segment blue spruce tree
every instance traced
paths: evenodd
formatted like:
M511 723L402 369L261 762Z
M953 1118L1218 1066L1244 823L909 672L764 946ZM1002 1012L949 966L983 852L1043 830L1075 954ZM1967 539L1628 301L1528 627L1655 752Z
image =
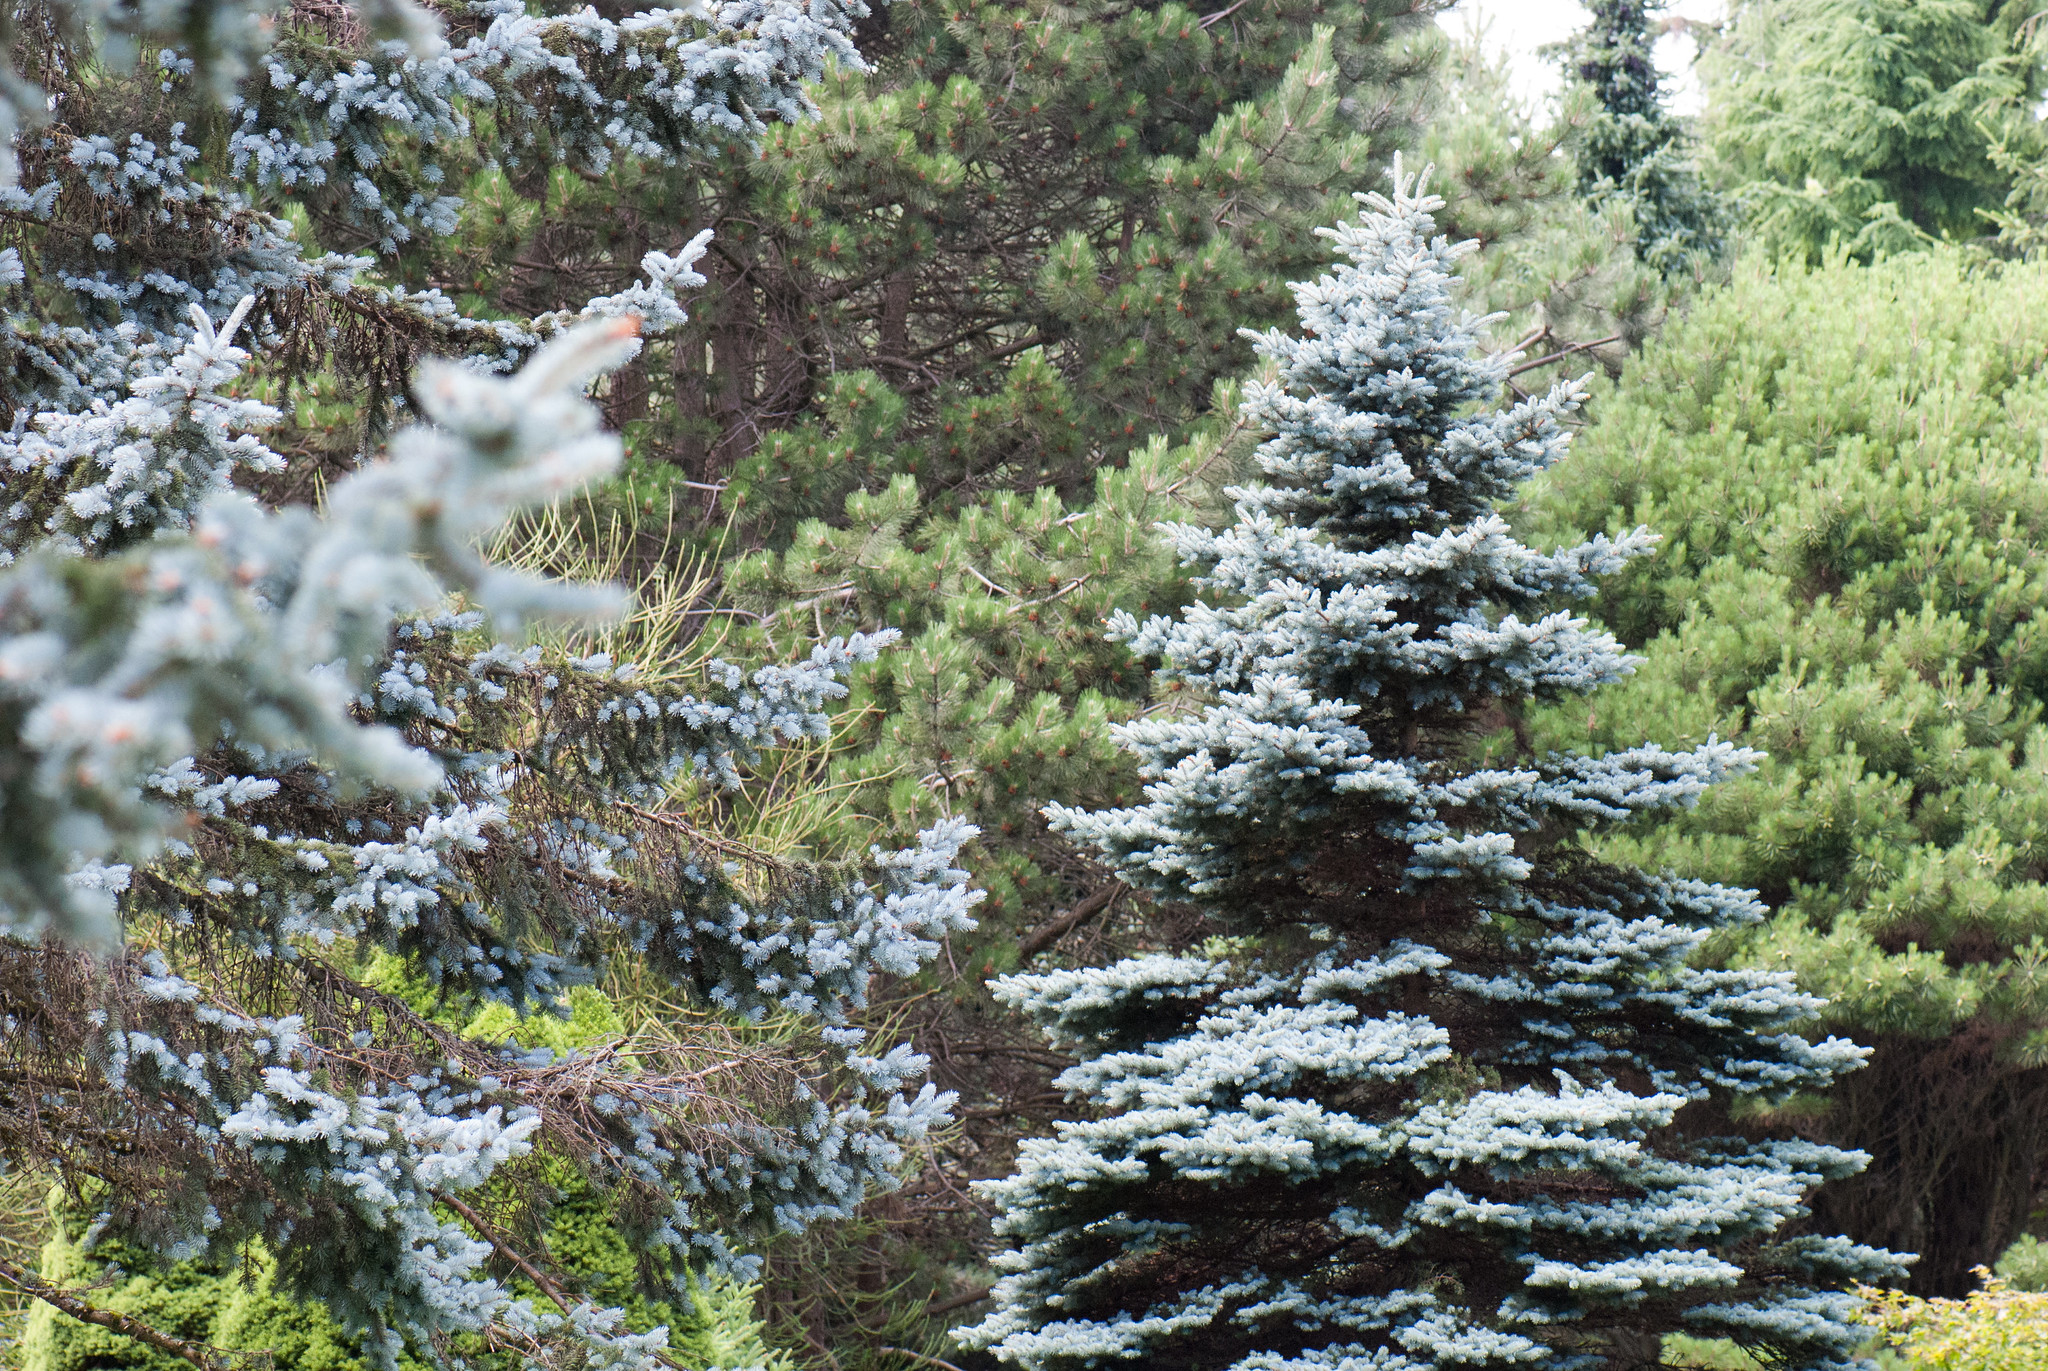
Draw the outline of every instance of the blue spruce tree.
M1234 527L1169 529L1212 598L1142 625L1120 614L1110 627L1202 704L1118 728L1149 782L1144 806L1103 812L1051 809L1054 825L1101 850L1131 884L1206 912L1219 932L1195 955L1150 955L1103 967L1007 977L999 990L1080 1060L1060 1082L1094 1114L1024 1148L1015 1177L988 1185L1009 1239L993 1312L962 1339L1014 1366L1379 1371L1431 1367L1591 1368L1654 1365L1666 1330L1727 1337L1788 1367L1849 1368L1864 1337L1844 1283L1899 1274L1900 1258L1833 1237L1781 1237L1813 1186L1861 1167L1861 1155L1803 1141L1702 1140L1681 1113L1822 1086L1863 1059L1854 1044L1800 1036L1818 1005L1779 974L1693 970L1687 958L1707 937L1763 915L1748 893L1599 864L1572 841L1575 831L1682 804L1755 760L1729 744L1483 763L1478 739L1507 732L1526 701L1587 692L1631 669L1612 638L1549 606L1650 547L1646 533L1539 554L1514 540L1495 503L1565 452L1575 384L1501 411L1490 407L1510 360L1476 354L1472 320L1453 311L1452 270L1467 248L1431 235L1437 201L1395 164L1394 193L1330 235L1348 262L1297 291L1303 336L1259 339L1281 376L1249 399L1268 483L1239 490Z
M315 1303L385 1371L406 1357L647 1371L674 1364L666 1328L635 1319L612 1284L551 1256L544 1238L565 1197L599 1196L643 1297L688 1308L707 1270L744 1283L765 1240L841 1217L900 1178L948 1104L907 1044L870 1041L860 1023L874 977L911 975L971 920L978 896L954 861L974 828L945 818L901 848L827 863L784 860L735 838L730 821L777 757L825 739L851 673L894 640L890 630L823 640L796 662L643 664L524 640L527 623L617 610L617 589L551 579L479 555L505 525L619 469L624 453L588 392L684 319L707 233L619 262L608 292L519 318L484 313L409 280L407 245L454 235L465 207L455 172L713 164L777 121L815 115L804 86L834 62L854 68L859 0L696 0L613 20L582 4L208 1L142 6L58 2L0 32L0 159L0 399L14 418L0 437L0 1162L50 1179L88 1224L79 1243L223 1269L261 1258L279 1296ZM598 1044L552 1046L461 1035L377 978L394 964L441 1003L500 1010L508 1023L565 1012L567 992L625 966L674 1014ZM362 397L368 446L325 481L322 507L265 505L247 487L285 471L310 393ZM0 1256L0 1286L202 1368L221 1364L185 1321L167 1331Z

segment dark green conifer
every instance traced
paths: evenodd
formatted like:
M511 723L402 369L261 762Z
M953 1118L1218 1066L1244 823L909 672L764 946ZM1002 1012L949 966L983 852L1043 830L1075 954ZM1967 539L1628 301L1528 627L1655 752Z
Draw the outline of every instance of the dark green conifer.
M704 207L724 249L676 353L692 382L677 381L679 415L703 401L664 453L711 485L731 478L723 503L755 537L782 546L803 516L839 521L846 496L909 474L926 500L953 508L980 491L1048 488L1070 500L1161 432L1178 442L1206 408L1214 381L1244 370L1251 353L1233 331L1240 319L1277 320L1290 306L1284 282L1315 259L1314 227L1419 113L1419 81L1438 47L1424 8L1381 0L1142 8L1096 0L1079 5L902 0L866 48L874 73L841 73L826 86L822 121L765 142L758 160L732 163ZM889 429L848 422L856 410Z
M1731 13L1725 37L1705 58L1708 139L1726 185L1741 203L1750 231L1769 251L1816 259L1834 242L1861 259L1942 239L1968 239L1988 232L1987 214L2001 207L2014 178L1991 154L1998 142L2027 133L2042 89L2039 57L2022 38L2030 9L1996 0L1742 0Z
M1582 131L1576 152L1580 189L1596 205L1616 200L1630 207L1637 225L1636 251L1641 259L1666 274L1682 269L1695 254L1712 256L1721 246L1720 204L1699 176L1686 130L1666 110L1652 49L1654 0L1589 0L1592 21L1569 51L1569 74L1588 89L1600 107Z

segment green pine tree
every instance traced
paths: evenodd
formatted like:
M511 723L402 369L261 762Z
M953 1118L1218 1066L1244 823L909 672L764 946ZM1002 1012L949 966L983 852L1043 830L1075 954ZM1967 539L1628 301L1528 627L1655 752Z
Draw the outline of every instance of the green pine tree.
M1818 1027L1875 1047L1872 1063L1829 1093L1736 1121L1765 1134L1791 1128L1872 1153L1869 1170L1816 1196L1813 1225L1920 1255L1914 1289L1959 1296L2014 1238L2030 1213L2048 1110L2048 584L2048 488L2039 436L2048 429L2048 267L1970 270L1953 250L1856 266L1747 265L1642 354L1524 516L1541 541L1645 524L1664 536L1659 551L1601 587L1595 613L1647 659L1630 680L1586 707L1542 713L1523 729L1527 750L1727 738L1769 754L1758 775L1709 793L1695 809L1602 841L1602 855L1759 889L1775 917L1712 951L1731 964L1789 969L1830 1003ZM1504 754L1525 748L1507 731L1495 741Z
M1206 409L1213 384L1249 364L1238 324L1279 318L1290 305L1284 283L1316 258L1313 229L1395 139L1410 136L1437 47L1429 10L1380 0L1266 0L1201 12L1180 6L907 1L887 7L887 28L866 49L877 70L828 82L818 124L769 139L757 160L733 164L707 219L726 248L676 353L686 368L710 367L678 387L679 405L701 395L707 446L681 438L668 454L709 483L731 479L723 501L758 538L781 547L804 516L839 521L846 496L909 474L925 499L954 509L978 491L1050 489L1068 500L1088 493L1098 466L1119 464L1161 432L1178 442Z
M877 6L854 37L869 70L838 67L810 89L824 117L700 162L669 166L623 159L597 171L479 165L464 182L461 232L411 252L412 284L439 286L478 312L542 310L629 274L642 253L708 228L716 234L685 324L606 383L607 418L627 435L642 495L680 486L709 527L736 513L753 544L784 545L804 517L839 518L845 496L911 473L927 494L954 501L980 490L1051 485L1068 499L1088 492L1094 470L1200 418L1215 380L1241 372L1251 355L1233 331L1244 318L1278 319L1289 305L1284 282L1316 257L1312 230L1374 161L1413 135L1440 50L1434 0L1221 0L1213 7L905 1ZM848 440L837 428L863 381L875 407L903 413L891 441Z
M1554 111L1531 105L1514 94L1505 57L1489 53L1481 28L1470 32L1453 48L1422 144L1449 202L1440 223L1452 240L1473 239L1481 248L1458 264L1473 309L1500 315L1482 334L1490 350L1520 350L1526 357L1511 370L1510 386L1527 395L1596 363L1613 375L1661 322L1676 297L1705 277L1711 263L1690 258L1689 275L1646 266L1636 204L1621 195L1591 199L1582 192L1578 154L1605 115L1584 85L1569 87Z

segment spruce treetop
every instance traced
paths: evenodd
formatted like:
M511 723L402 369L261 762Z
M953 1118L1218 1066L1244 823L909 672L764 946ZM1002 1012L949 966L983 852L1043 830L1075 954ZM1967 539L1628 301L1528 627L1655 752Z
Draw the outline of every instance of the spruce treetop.
M1665 108L1653 47L1652 17L1659 6L1646 0L1592 0L1590 26L1569 46L1569 74L1598 101L1599 110L1580 134L1576 150L1581 189L1595 207L1626 205L1637 224L1637 256L1668 276L1720 251L1724 206L1702 181L1687 131Z

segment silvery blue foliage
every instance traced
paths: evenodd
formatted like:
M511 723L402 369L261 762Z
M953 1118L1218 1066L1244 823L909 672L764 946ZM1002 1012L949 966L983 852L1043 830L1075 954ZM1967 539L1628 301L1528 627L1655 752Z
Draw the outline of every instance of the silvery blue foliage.
M16 551L43 539L78 555L102 554L163 529L187 529L199 498L225 484L234 470L280 471L285 463L254 435L279 417L273 407L223 394L220 387L237 376L249 355L232 341L254 297L244 297L218 330L200 307L192 306L193 336L160 371L150 371L130 382L130 396L115 402L96 401L79 412L54 412L18 417L15 430L0 439L8 508L0 516L0 558L11 564Z
M1330 274L1296 288L1303 335L1259 338L1280 376L1250 392L1246 413L1273 435L1259 451L1265 482L1237 490L1234 525L1167 530L1209 594L1173 619L1117 617L1110 626L1203 704L1116 727L1147 781L1145 804L1101 813L1051 807L1052 825L1099 849L1132 885L1203 908L1226 932L1201 953L1003 978L998 991L1079 1061L1058 1080L1087 1114L1022 1147L1016 1176L985 1186L1009 1240L990 1315L962 1339L1015 1367L1186 1366L1261 1371L1652 1365L1663 1331L1731 1337L1789 1367L1850 1368L1864 1339L1844 1284L1898 1273L1900 1258L1835 1239L1791 1236L1812 1186L1861 1169L1862 1155L1803 1141L1700 1140L1684 1112L1818 1088L1861 1063L1862 1048L1800 1034L1818 1006L1781 974L1695 970L1690 959L1714 933L1763 916L1750 893L1596 864L1570 842L1571 832L1694 801L1704 787L1752 767L1754 755L1715 741L1693 751L1482 759L1481 737L1505 739L1524 701L1592 691L1631 669L1614 640L1557 606L1650 545L1645 533L1542 553L1520 544L1495 508L1521 481L1564 456L1576 385L1496 408L1511 358L1482 356L1452 294L1460 246L1432 236L1435 200L1395 164L1392 197L1367 196L1359 219L1328 232L1342 259Z
M901 1045L872 1056L848 1021L875 973L910 974L970 920L977 894L954 861L972 826L943 823L912 849L836 866L744 871L664 804L679 783L734 791L768 750L823 738L848 673L894 641L893 631L830 641L793 666L712 666L696 690L646 683L602 655L564 660L480 636L531 616L599 613L615 595L485 565L473 549L498 522L609 472L622 455L581 390L628 350L630 321L574 326L509 378L461 365L429 366L415 389L433 423L397 434L387 457L332 487L325 512L262 509L226 484L235 466L274 458L235 432L267 417L221 390L239 362L230 325L206 324L127 401L14 438L12 470L33 510L12 520L24 551L0 576L0 708L11 727L0 889L0 1014L11 1051L82 1058L93 1075L63 1107L152 1135L182 1163L137 1182L107 1164L129 1223L171 1253L231 1252L260 1236L302 1293L321 1299L384 1359L466 1332L518 1348L571 1338L601 1365L652 1367L666 1337L625 1332L617 1310L537 1307L488 1275L491 1242L438 1212L544 1143L632 1199L633 1235L650 1261L677 1274L705 1261L749 1269L729 1240L804 1228L896 1183L909 1146L945 1120L950 1097L911 1086L926 1063ZM626 951L679 995L745 1023L772 1014L820 1026L809 1064L708 1038L724 1066L652 1051L623 1068L447 1038L325 960L334 949L389 952L443 993L544 1014L609 956ZM44 936L111 949L138 918L216 938L302 982L302 1013L259 1014L177 974L157 951L94 963ZM70 977L94 1012L82 1023L25 991ZM747 1071L754 1094L727 1104L700 1082L724 1069ZM456 589L479 607L391 621Z
M0 71L0 132L8 132L0 207L22 222L50 228L0 263L6 401L23 419L119 404L192 336L193 307L219 319L253 296L244 327L268 351L321 363L366 386L379 407L400 394L417 355L462 355L509 370L557 331L579 320L637 312L645 334L665 333L683 319L676 291L695 284L703 236L643 254L641 282L528 320L474 316L439 289L397 285L393 259L408 244L459 230L462 180L479 167L570 167L597 175L621 158L666 165L730 154L774 121L815 115L804 85L833 64L860 69L850 29L868 11L862 0L697 0L612 21L586 5L560 12L499 0L443 5L431 14L406 0L277 6L263 0L170 0L136 5L70 0L48 10L55 46L29 55L48 70ZM161 100L97 101L72 88L82 66L133 67L139 44L154 53ZM314 251L282 217L287 196L364 253ZM225 106L223 137L203 138L181 115L195 98ZM57 323L47 305L52 294L67 298ZM52 100L65 111L58 124L44 118Z
M584 390L683 314L706 234L642 255L639 282L528 319L472 318L441 292L393 283L385 258L409 239L452 231L459 206L436 159L492 108L499 164L687 159L811 110L802 85L828 62L859 63L846 37L860 4L730 0L611 19L491 3L441 8L447 29L401 0L290 9L169 1L55 10L63 56L47 70L63 125L28 119L0 205L40 230L31 250L0 252L11 422L0 455L0 1058L45 1082L31 1130L0 1127L0 1145L107 1198L100 1225L179 1257L269 1248L287 1289L324 1302L385 1363L469 1336L542 1365L656 1366L666 1334L628 1332L620 1310L523 1296L491 1273L545 1212L545 1165L580 1170L657 1284L708 1263L748 1271L747 1244L837 1217L889 1186L949 1106L906 1045L868 1042L854 1022L873 976L911 974L970 920L977 895L956 860L973 827L941 823L909 849L831 864L777 862L728 843L683 800L741 792L770 753L823 739L850 672L890 645L889 631L825 643L803 661L642 680L631 664L516 645L527 620L607 613L618 595L494 566L477 553L496 527L612 471L622 455ZM327 368L419 416L324 491L323 509L263 506L230 484L284 465L263 437L281 416L249 391L254 357L288 377ZM429 997L541 1016L623 958L691 1016L672 1033L565 1054L459 1037L363 973L364 962L395 966ZM72 59L127 58L157 41L163 103L82 100ZM316 253L264 206L298 195L379 254ZM191 135L174 113L195 84L226 105L224 137ZM0 98L37 117L45 98L7 72ZM129 111L136 128L95 124L103 109Z
M20 771L10 779L0 905L17 937L43 932L105 944L113 934L107 893L67 880L82 862L147 860L170 817L139 782L218 736L225 722L239 741L275 751L305 746L346 773L415 793L437 785L440 770L389 728L361 728L348 716L350 663L380 655L392 614L462 588L513 626L526 613L589 614L617 603L610 589L570 586L481 564L473 540L519 510L545 503L613 469L621 452L580 392L585 381L624 356L631 325L589 324L540 353L518 377L501 379L450 366L431 371L421 386L423 402L444 427L411 430L394 441L392 458L337 483L324 518L301 506L270 512L226 485L236 465L278 460L229 429L264 417L261 406L223 400L215 390L244 355L229 340L235 316L218 334L209 326L128 402L75 416L44 416L40 434L17 436L10 451L11 526L24 549L0 577L0 690ZM92 556L130 544L125 556Z
M296 31L264 58L259 75L229 105L235 124L228 149L235 174L302 193L325 187L336 191L341 212L381 238L387 252L417 233L451 233L460 202L445 193L437 149L456 146L472 132L466 105L493 107L508 129L504 160L559 157L599 172L620 155L673 164L700 145L754 137L767 117L793 121L816 113L802 83L821 75L827 62L862 67L848 35L864 4L798 4L785 0L698 0L609 21L588 6L563 14L535 14L511 0L472 0L457 10L468 33L460 41L386 42L367 50L348 50L313 29ZM416 168L394 154L410 146L426 154Z

